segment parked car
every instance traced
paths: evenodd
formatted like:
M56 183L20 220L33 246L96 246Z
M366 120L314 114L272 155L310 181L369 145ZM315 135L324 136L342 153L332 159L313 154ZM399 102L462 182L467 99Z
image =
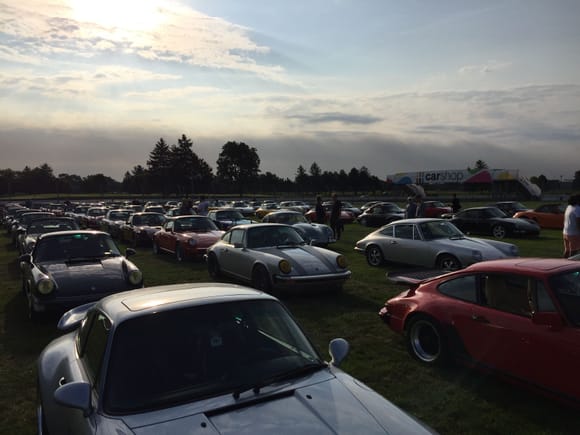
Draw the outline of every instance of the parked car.
M419 435L433 433L430 429L339 368L348 353L348 341L334 338L329 344L330 362L325 362L284 305L272 296L246 288L229 284L177 284L143 289L110 296L97 303L76 308L61 317L59 328L67 333L47 345L38 358L38 427L53 434L204 434L249 433L256 434L300 432L307 434L333 433L338 434L410 433Z
M204 216L190 215L188 216L182 216L167 220L164 224L161 230L157 231L153 236L153 251L156 255L164 252L168 252L174 255L178 261L183 261L186 257L193 258L202 258L208 247L215 243L225 233L217 227L212 220Z
M165 214L167 210L161 205L147 205L143 208L143 212L152 212L156 213Z
M261 205L258 209L255 210L255 214L256 218L261 219L265 216L273 211L281 209L280 208L279 204L272 202L268 202L270 203L265 203Z
M143 286L142 272L127 257L135 252L127 249L126 256L122 256L110 235L101 231L84 231L61 231L44 234L38 237L35 247L30 254L25 254L20 257L23 287L27 299L29 316L33 319L46 312L68 309L89 302L95 301L109 294Z
M445 214L449 214L453 212L452 207L449 206L440 201L428 200L430 201L423 201L422 209L423 211L423 217L430 218L438 218Z
M311 206L307 204L303 201L297 200L291 200L289 201L283 201L279 203L280 209L292 210L300 212L303 214L307 212L311 207Z
M353 223L355 220L355 215L351 212L347 210L341 209L340 216L339 220L344 224ZM304 214L309 221L316 221L316 209L313 208ZM322 205L325 211L326 218L327 223L330 219L332 209L332 205Z
M356 220L363 226L378 227L387 224L396 220L403 219L406 212L396 204L389 202L381 202L367 208L363 213L358 216Z
M131 215L125 224L120 227L120 241L126 241L134 247L141 245L151 245L153 236L156 232L160 230L162 226L165 222L166 218L163 214L152 212L139 212Z
M100 206L98 207L91 207L86 210L86 214L80 216L80 220L79 224L81 228L94 229L100 229L100 222L102 218L107 214L108 208Z
M54 217L55 215L51 212L32 211L30 212L22 213L17 219L13 220L10 233L13 246L18 248L18 240L19 236L27 232L27 228L33 220L49 217Z
M249 224L254 221L244 217L239 211L229 208L222 208L208 211L208 217L217 225L219 229L223 230L227 230L236 225Z
M460 230L447 220L426 218L398 220L375 231L356 242L355 251L365 255L369 266L379 266L386 261L397 263L449 270L456 270L480 261L519 256L517 245L499 241L466 237Z
M508 217L513 217L516 212L522 211L526 211L530 209L521 203L516 201L502 201L491 204L490 205L498 208L504 212Z
M245 201L233 201L227 206L234 209L238 211L245 217L250 217L254 216L256 209Z
M259 224L237 226L225 233L221 239L208 249L207 256L208 272L214 280L222 274L236 278L266 292L279 289L298 289L315 287L319 290L340 290L351 274L347 267L346 257L333 251L319 247L307 245L293 226L278 224L263 223Z
M355 218L361 214L362 212L361 208L357 207L356 207L351 203L347 201L341 201L342 205L341 210L347 211L351 213ZM327 206L331 208L333 203L332 201L325 201L322 206Z
M121 228L126 222L130 216L135 212L130 209L110 209L106 214L100 221L100 230L108 233L114 238L120 238Z
M306 243L318 246L325 247L332 243L336 242L333 231L328 225L315 223L310 222L300 211L280 210L267 214L261 221L265 223L279 223L293 226L299 233Z
M514 214L513 218L519 218L531 220L537 223L541 228L554 229L563 229L564 221L564 214L566 207L564 204L543 204L532 210L520 211Z
M425 280L402 275L392 279L410 286L408 290L389 300L380 311L380 317L395 332L404 334L408 349L413 357L426 364L441 364L453 359L496 371L512 381L519 381L554 397L573 400L577 404L580 399L580 379L577 375L580 356L580 263L564 259L519 258L480 262L462 270Z
M510 236L514 237L519 236L538 236L540 232L540 228L535 222L524 219L512 218L506 216L499 208L490 206L466 208L453 216L450 221L462 231L468 234L480 234L491 235L496 238L500 239Z
M80 228L74 219L66 217L62 217L52 216L33 220L27 227L25 233L19 234L18 241L18 249L20 255L32 252L38 238L42 234L59 231L74 230L79 230Z

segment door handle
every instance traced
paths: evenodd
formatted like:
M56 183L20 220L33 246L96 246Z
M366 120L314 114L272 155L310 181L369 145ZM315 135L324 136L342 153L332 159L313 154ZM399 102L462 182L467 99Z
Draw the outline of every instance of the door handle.
M483 316L478 315L474 314L471 315L472 320L482 323L490 323L488 319L487 319Z
M63 377L61 377L58 382L59 386L62 386L66 384L67 382L67 380Z

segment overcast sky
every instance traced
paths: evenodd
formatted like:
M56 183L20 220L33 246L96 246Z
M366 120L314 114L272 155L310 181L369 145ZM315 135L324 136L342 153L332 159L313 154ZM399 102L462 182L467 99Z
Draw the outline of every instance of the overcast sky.
M293 179L299 164L308 169L314 161L325 171L365 167L381 178L396 172L473 167L480 158L492 168L520 169L521 175L572 178L580 163L580 0L181 0L0 0L0 169L49 164L56 172L83 175L102 173L118 180L136 165L145 165L150 151L161 136L171 145L184 133L194 141L193 151L214 167L223 143L240 140L257 149L263 170Z

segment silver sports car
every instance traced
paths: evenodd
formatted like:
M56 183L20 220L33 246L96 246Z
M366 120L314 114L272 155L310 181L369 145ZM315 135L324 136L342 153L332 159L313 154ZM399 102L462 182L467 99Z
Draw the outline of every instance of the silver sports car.
M338 368L348 352L348 343L343 339L331 340L329 348L332 362L324 362L283 304L272 296L246 288L229 284L201 284L197 283L153 287L112 295L96 303L75 308L60 318L59 329L70 332L49 343L38 359L38 426L40 434L115 435L189 434L193 435L297 433L306 434L428 434L432 431L359 381Z
M339 290L351 274L344 256L328 249L307 245L296 229L289 225L264 223L235 226L224 234L221 239L208 249L206 256L210 276L215 279L222 273L251 284L255 288L268 292L274 289L293 289L309 287L319 290Z
M372 266L380 266L384 261L448 270L456 270L480 261L519 256L517 245L500 241L466 237L460 230L447 220L428 218L416 218L396 221L380 228L357 242L354 249L366 256L368 264Z

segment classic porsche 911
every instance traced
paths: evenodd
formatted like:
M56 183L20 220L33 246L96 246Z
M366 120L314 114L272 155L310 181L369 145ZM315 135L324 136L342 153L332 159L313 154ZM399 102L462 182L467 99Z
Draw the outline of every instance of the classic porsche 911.
M160 230L153 235L153 253L158 254L165 252L172 253L178 261L183 261L186 257L193 258L202 258L206 252L207 248L215 243L225 232L218 229L212 220L205 216L191 215L185 215L176 218L168 219Z
M273 433L340 434L433 433L430 429L358 380L341 370L339 366L347 355L349 346L345 339L333 339L329 346L331 361L325 362L280 301L267 294L231 284L209 284L197 283L154 287L116 294L70 311L60 319L59 328L68 332L47 345L38 359L38 425L40 433L63 434L141 435L166 434L269 434Z
M162 226L165 222L166 218L163 214L152 212L138 212L133 214L127 219L126 223L121 226L119 236L121 241L125 241L134 247L141 245L151 245L153 236L156 232L160 230Z
M291 225L295 228L307 243L319 246L326 247L328 244L336 242L333 231L328 225L310 222L304 215L302 212L289 210L280 210L278 211L274 211L266 215L261 221L265 223L279 223Z
M521 236L538 236L540 233L540 227L532 220L508 217L505 213L498 208L493 206L484 206L465 209L456 214L451 218L451 222L455 225L462 231L468 234L478 234L491 235L496 238L501 239L510 236L514 237Z
M64 310L78 305L97 300L109 294L143 286L142 272L126 257L135 252L131 249L127 249L126 256L122 256L110 235L99 231L83 230L85 231L60 231L40 235L32 252L21 256L20 260L23 288L28 304L29 318L34 319L46 312Z
M219 229L223 230L227 230L234 226L239 225L253 223L254 221L243 216L240 211L236 210L232 208L217 208L209 211L207 216L217 225Z
M511 381L519 381L550 396L580 404L580 379L577 374L580 361L580 263L566 259L544 258L519 258L480 262L461 270L430 279L423 279L402 275L391 277L394 281L411 287L387 302L378 315L394 331L404 335L411 356L426 364L444 363L453 359L496 371Z
M79 226L74 219L67 217L60 217L55 216L33 220L22 233L18 235L18 249L20 255L32 252L37 239L42 234L59 231L72 230L80 230Z
M379 266L385 262L389 262L450 270L455 270L483 260L489 260L519 256L519 251L516 245L500 241L467 237L460 230L447 220L430 218L416 218L396 221L373 232L355 243L355 251L364 254L370 266Z
M121 227L126 223L128 219L134 212L133 210L129 209L112 209L107 211L106 215L100 220L100 230L108 233L114 238L119 238L121 231Z
M225 233L220 240L210 247L206 255L209 274L215 279L224 274L249 283L256 288L267 292L271 290L313 288L319 290L340 290L351 274L344 256L331 250L306 244L304 240L292 226L280 224L263 223L237 226Z

